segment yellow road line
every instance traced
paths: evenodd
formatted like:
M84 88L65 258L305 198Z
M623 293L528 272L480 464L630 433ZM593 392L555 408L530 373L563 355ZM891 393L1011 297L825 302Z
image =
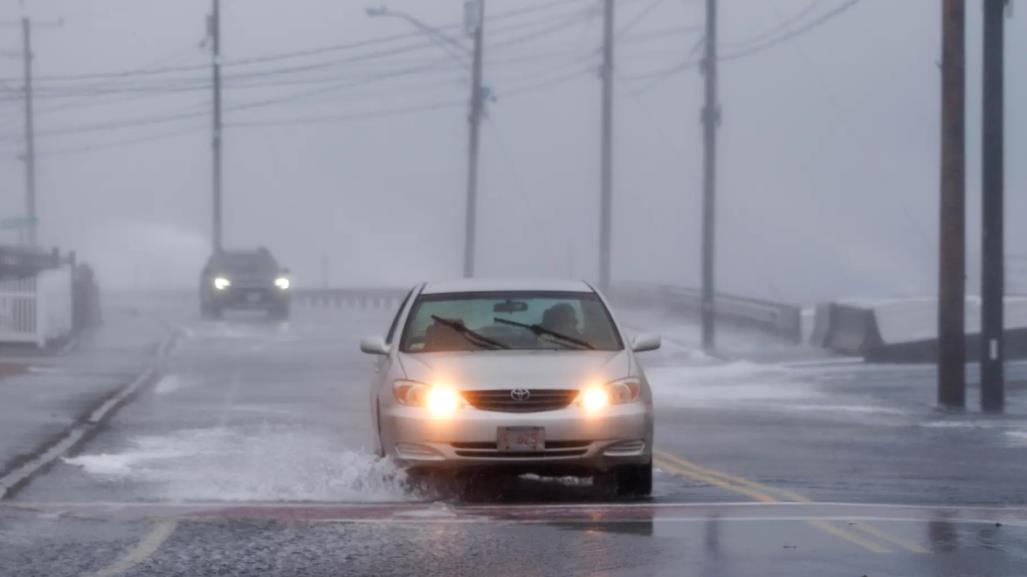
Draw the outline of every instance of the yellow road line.
M893 544L914 553L921 554L927 554L931 552L920 545L894 536L866 523L860 522L855 522L852 526L879 539Z
M717 477L736 484L769 494L776 494L788 500L807 503L812 501L809 498L791 491L770 486L730 474L722 471L705 468L685 459L663 451L656 451L665 459L673 461L684 467L690 468L709 476Z
M804 503L813 502L808 497L788 490L772 487L734 475L700 466L692 462L665 451L655 451L655 461L660 467L679 474L729 491L747 496L757 501L769 503L788 501ZM808 524L820 530L853 543L874 553L890 553L891 550L864 537L853 531L837 527L826 521L810 520ZM856 523L852 525L867 535L918 554L929 553L926 549L916 544L900 539L864 523ZM780 495L783 499L774 498L774 494Z
M157 522L148 534L135 546L115 562L94 573L89 577L114 577L127 571L152 556L175 531L177 524L176 520L162 520Z
M779 502L779 500L765 493L734 485L718 478L708 475L696 470L679 466L674 463L660 457L655 457L654 462L662 468L682 476L688 477L726 490L730 492L740 493L757 501L770 503Z
M808 524L823 531L858 545L872 552L880 554L891 553L890 549L863 538L858 535L835 526L826 521L818 520L808 520Z

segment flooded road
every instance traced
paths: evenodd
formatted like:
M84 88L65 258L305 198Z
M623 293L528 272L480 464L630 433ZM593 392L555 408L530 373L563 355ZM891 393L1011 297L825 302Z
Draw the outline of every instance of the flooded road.
M933 374L928 367L873 367L831 359L748 362L705 358L674 334L662 351L645 358L657 403L655 485L652 500L616 501L586 479L484 478L456 491L412 484L401 470L373 455L368 392L371 362L357 350L360 337L385 331L391 311L383 309L298 309L293 320L279 323L243 316L214 322L196 320L186 301L163 311L179 335L154 377L86 442L33 478L0 506L0 565L3 575L481 575L523 575L1020 575L1027 566L1027 466L1022 388L1013 390L1007 415L938 414L931 405Z

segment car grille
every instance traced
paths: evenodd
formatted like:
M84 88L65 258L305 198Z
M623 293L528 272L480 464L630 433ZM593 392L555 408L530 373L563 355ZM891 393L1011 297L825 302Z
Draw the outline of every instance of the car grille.
M579 391L573 389L569 390L559 389L529 389L527 398L520 400L514 398L511 390L493 390L465 391L461 394L469 404L478 409L486 411L519 413L538 412L558 410L568 406L577 398Z
M511 459L526 458L553 458L582 456L587 453L591 441L546 441L544 450L540 452L499 452L495 442L455 442L451 444L458 456L462 457L507 458Z

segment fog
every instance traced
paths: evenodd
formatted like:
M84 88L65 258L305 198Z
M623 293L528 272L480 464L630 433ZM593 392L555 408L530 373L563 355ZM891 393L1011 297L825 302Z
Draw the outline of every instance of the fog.
M269 246L303 286L392 286L461 275L470 67L399 19L368 18L362 0L223 0L223 56L229 62L405 34L403 41L243 67L264 80L241 86L225 79L225 244L230 247ZM725 292L801 302L849 296L921 296L935 293L938 214L940 3L934 0L866 0L805 33L722 66L718 223L718 282ZM209 0L33 0L26 9L40 23L63 18L63 27L35 29L40 242L76 250L97 268L104 287L115 289L193 288L210 248L210 90L96 95L97 80L69 82L44 77L205 65L205 21ZM542 5L539 11L486 23L485 84L493 95L482 129L477 270L487 276L531 275L593 279L597 276L601 13L598 0L489 0L489 14ZM694 0L619 0L617 26L613 281L699 285L702 77L695 68L663 73L701 55L702 2ZM1027 209L1027 110L1027 16L1017 2L1007 25L1007 251L1027 255L1027 231L1015 225ZM19 29L3 27L0 42L0 208L5 216L23 213L21 66ZM980 2L968 1L968 288L974 294L979 283L980 125ZM826 14L843 0L722 0L722 50L743 49L799 14ZM392 0L387 4L439 27L461 24L460 0ZM275 76L277 68L345 61L308 72ZM17 0L0 0L0 21L21 17ZM199 69L158 77L206 82L210 72ZM423 41L420 51L381 56L378 52ZM1027 289L1027 275L1010 270L1010 289ZM469 45L460 26L444 29ZM110 127L141 119L154 120L138 127Z

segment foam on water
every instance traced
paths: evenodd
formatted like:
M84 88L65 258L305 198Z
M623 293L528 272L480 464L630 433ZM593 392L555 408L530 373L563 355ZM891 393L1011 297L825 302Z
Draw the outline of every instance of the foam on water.
M1006 439L1010 445L1017 447L1027 447L1027 431L1023 430L1015 430L1013 431L1006 431L1005 434Z
M406 475L391 463L366 452L340 446L336 438L327 432L319 435L309 430L292 427L266 427L251 429L224 427L174 432L170 434L139 437L120 452L82 455L64 461L105 482L132 485L144 485L146 494L162 500L179 501L310 501L384 502L417 500L418 496L406 490Z
M172 374L164 377L155 385L154 392L158 395L167 395L195 385L195 381L185 378L181 376Z

